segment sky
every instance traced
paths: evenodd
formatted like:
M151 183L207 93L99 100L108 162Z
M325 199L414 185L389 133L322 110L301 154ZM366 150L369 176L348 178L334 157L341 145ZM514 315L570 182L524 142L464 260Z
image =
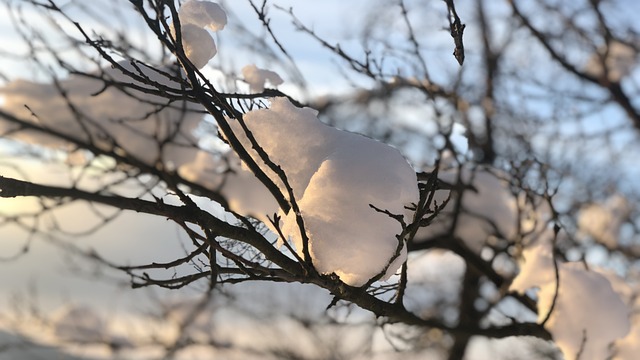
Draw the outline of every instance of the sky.
M24 307L25 299L37 301L38 307L52 314L69 304L88 306L104 317L118 322L123 317L143 317L144 304L150 303L156 297L178 301L183 297L192 301L200 289L187 289L179 295L159 290L130 291L127 287L127 278L110 273L110 281L97 281L92 274L79 272L75 266L87 266L66 254L48 239L27 240L29 235L6 227L0 236L6 241L0 242L0 254L15 254L27 243L30 252L11 261L0 261L0 310ZM131 264L172 259L178 254L183 254L184 238L176 227L167 221L129 213L125 213L87 238L74 239L72 243L86 249L94 249L108 258L123 260ZM273 11L274 28L305 74L314 94L346 92L352 87L342 76L330 56L306 39L305 35L293 30L284 12ZM287 10L291 5L300 19L324 37L331 39L341 37L360 26L351 16L369 2L363 1L296 2L292 1L274 1ZM211 62L213 66L238 72L254 60L248 52L238 49L222 32L216 35L218 54ZM45 178L50 181L64 180L64 170L53 165L46 166L32 166L19 160L21 166L27 166L34 179ZM25 76L40 76L21 62L0 60L0 69L13 79ZM255 16L245 2L226 1L235 16L249 18L250 30L263 37L265 33L252 21ZM475 341L472 346L476 355L499 348L503 351L515 351L500 341L488 342ZM87 207L73 206L67 212L72 224L80 229L85 226L84 221L76 224L78 216L87 212ZM312 307L321 309L330 301L328 295L319 291L306 290L316 302ZM255 65L286 73L286 61L265 61ZM0 42L19 50L12 31L0 31ZM134 26L130 34L136 34L141 44L148 44L154 41ZM8 164L12 159L1 159L0 174L14 174ZM433 47L440 47L439 41L445 39L444 44L450 45L449 35L441 30ZM239 287L240 291L272 293L273 289L267 286L261 289ZM0 201L0 211L14 211L16 204ZM280 89L296 94L296 88L288 83L285 75L285 83ZM136 19L127 14L117 21L134 25ZM354 35L344 46L347 50L358 40ZM441 61L447 65L456 61L451 57ZM0 311L0 322L7 323L7 319ZM215 78L217 70L205 70ZM121 328L126 327L126 321L115 325ZM303 296L298 302L309 301ZM455 266L449 273L456 274ZM316 21L320 18L332 21ZM8 25L2 23L0 29Z

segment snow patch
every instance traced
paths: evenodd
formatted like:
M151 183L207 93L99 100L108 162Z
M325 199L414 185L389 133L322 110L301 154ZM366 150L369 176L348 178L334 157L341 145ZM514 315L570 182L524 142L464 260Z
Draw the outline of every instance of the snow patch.
M253 63L242 68L242 72L244 79L250 86L251 91L256 92L260 92L264 91L265 85L268 81L272 86L277 86L283 83L282 79L277 73L272 71L259 68L254 65Z
M215 32L222 30L227 24L227 14L219 4L207 1L190 0L184 3L179 10L179 16L181 24L191 24L203 28L207 28Z
M640 352L640 317L636 316L635 320L632 325L631 329L627 336L617 342L616 343L616 353L612 360L632 360L637 359L637 357Z
M164 97L150 94L137 88L153 90L157 86L164 87L167 92L174 88L177 93L182 91L180 84L161 73L167 73L179 77L175 70L165 67L155 69L139 63L135 65L125 61L118 63L119 67L107 67L96 73L107 79L114 85L104 88L104 81L90 77L73 75L66 79L58 81L57 85L18 80L11 82L0 90L5 100L2 110L46 129L50 129L77 141L95 146L101 150L117 152L135 158L150 166L159 161L172 168L192 161L196 153L194 146L197 142L194 133L203 116L196 112L202 109L200 105L180 101L170 102ZM33 130L22 130L9 133L17 127L6 121L0 121L0 134L9 134L12 138L37 145L66 150L74 148L70 143L57 137ZM124 72L132 72L139 79L133 79ZM69 160L73 162L83 161L79 156ZM63 90L66 98L61 95Z
M309 240L309 251L317 271L326 274L334 273L351 286L361 286L378 274L395 258L384 277L392 276L406 258L406 249L395 236L403 231L400 223L386 214L374 210L370 205L397 215L409 224L411 217L405 207L419 200L415 172L400 153L387 145L372 139L326 126L317 119L317 111L307 108L297 108L284 98L271 99L271 108L251 111L243 117L246 125L272 161L284 170L297 200ZM234 210L242 214L262 214L277 208L275 200L269 196L269 202L250 203L251 198L238 196L232 199ZM302 256L303 242L294 211L287 214L281 213L283 234L292 241L297 252ZM239 123L233 121L231 125L241 142L267 175L286 193L286 186L267 166L251 146ZM227 188L229 194L238 192Z
M548 317L545 327L552 335L555 342L567 359L574 359L580 354L580 360L595 360L609 358L610 344L616 340L624 337L630 331L629 310L606 277L597 272L586 270L583 263L557 263L559 276L559 287L556 295L557 286L552 248L550 242L539 242L524 250L521 271L510 286L510 290L522 293L531 288L538 287L538 322L542 323Z
M588 205L581 209L578 219L578 228L580 237L590 237L610 248L616 248L618 244L619 233L622 226L630 214L631 207L627 200L620 194L615 194L609 198L602 204L595 203Z
M206 1L190 0L183 4L178 10L178 15L180 23L182 45L186 56L196 68L201 69L216 55L217 51L215 42L208 30L215 32L222 30L227 23L227 16L224 10L216 3ZM174 37L176 36L173 23L171 26L170 31Z
M497 241L502 240L515 241L519 232L523 234L527 234L527 238L532 239L537 237L544 233L550 213L547 205L540 199L533 200L525 198L525 194L514 195L507 180L508 175L498 169L488 166L481 166L465 165L460 169L456 168L440 171L439 179L451 186L454 190L437 190L434 197L435 205L441 206L450 196L449 201L429 226L420 228L415 237L416 241L427 241L443 236L449 236L454 219L457 215L455 228L452 234L464 242L466 246L478 253L488 241ZM462 196L461 202L457 201ZM456 208L459 202L460 208Z
M217 190L228 200L230 208L241 214L253 217L269 225L268 215L272 215L278 212L278 205L270 193L248 169L242 166L241 162L235 153L231 152L221 155L213 154L200 149L193 162L184 165L179 168L179 175L186 180L203 186L207 188Z
M183 49L187 57L196 68L201 69L216 55L217 51L216 45L214 40L208 32L208 31L201 27L187 23L181 25L181 32Z
M630 74L636 68L638 60L638 53L636 49L628 44L617 41L613 41L606 46L603 46L597 49L597 52L592 55L584 66L584 71L592 76L600 78L605 76L605 68L606 70L606 76L609 81L618 82Z

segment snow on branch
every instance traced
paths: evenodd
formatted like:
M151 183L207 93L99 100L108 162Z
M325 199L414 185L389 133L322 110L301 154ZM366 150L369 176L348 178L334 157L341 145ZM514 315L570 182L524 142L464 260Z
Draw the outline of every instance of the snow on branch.
M264 91L265 85L268 81L271 85L276 86L282 84L283 82L282 78L275 72L268 70L263 69L256 67L253 63L242 68L242 72L244 79L250 86L251 91L258 92Z
M557 263L552 254L552 244L548 241L541 241L525 249L521 271L510 286L510 290L522 293L533 287L538 287L538 319L552 335L554 340L568 360L578 358L585 360L606 359L609 355L609 346L612 342L625 336L630 330L629 310L607 278L599 273L586 269L583 263Z
M175 70L168 67L153 68L142 64L123 61L117 64L118 68L107 67L93 73L72 75L65 79L58 79L49 84L20 80L13 81L0 89L0 93L4 96L3 110L28 124L43 130L30 129L18 123L5 120L0 121L0 132L21 141L57 149L70 147L70 142L52 134L59 133L80 143L84 143L103 151L116 151L150 166L160 162L170 167L177 167L192 160L196 154L194 146L197 142L194 131L202 120L202 108L185 99L180 83L175 81L181 77L172 74Z
M180 32L176 31L175 26L175 20L170 29L172 34L177 40L180 39L185 54L195 67L199 69L203 68L217 53L216 43L207 30L215 32L222 30L227 23L227 16L225 12L219 4L207 1L190 0L183 4L178 11L178 16L180 24Z
M269 109L254 110L245 115L244 121L258 143L274 163L281 167L287 175L300 209L300 215L292 211L282 214L282 233L292 240L299 253L305 247L296 217L301 215L305 222L309 249L315 268L322 273L335 273L345 282L354 286L361 286L387 266L396 251L398 241L395 236L403 231L399 222L371 208L370 205L397 214L404 214L406 220L411 219L404 207L418 202L418 195L415 172L398 151L384 144L360 135L346 132L324 125L317 119L315 110L297 108L285 98L273 98ZM266 215L273 214L277 206L274 201L266 207L264 203L244 203L241 196L235 196L240 189L221 189L236 200L235 205L238 212L248 214L256 214L264 220ZM232 127L246 149L251 147L238 122L231 122ZM396 271L406 258L405 248L386 274L387 278ZM262 164L263 169L284 190L285 184L278 180L270 169ZM260 164L260 159L255 151L251 151L251 156Z

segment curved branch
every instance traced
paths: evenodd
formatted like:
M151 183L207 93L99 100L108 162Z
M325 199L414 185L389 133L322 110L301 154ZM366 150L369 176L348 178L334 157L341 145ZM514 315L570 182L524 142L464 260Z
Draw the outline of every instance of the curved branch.
M628 95L627 95L618 81L612 81L606 78L606 76L601 77L597 77L579 69L571 63L563 56L551 46L545 34L538 30L520 10L516 4L516 0L508 0L511 6L513 12L522 23L534 36L547 51L552 58L565 69L579 78L604 88L608 91L613 101L620 105L632 122L633 126L640 132L640 111L635 108Z

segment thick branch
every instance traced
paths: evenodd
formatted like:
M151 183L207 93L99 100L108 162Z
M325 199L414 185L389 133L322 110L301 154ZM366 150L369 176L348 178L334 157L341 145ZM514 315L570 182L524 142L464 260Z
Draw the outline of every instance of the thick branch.
M221 236L247 243L260 251L271 261L292 274L298 274L300 270L300 265L279 251L268 241L257 232L244 228L235 226L225 222L204 211L193 207L169 205L160 201L154 202L138 199L87 192L79 189L59 187L35 184L30 182L0 176L0 197L4 198L23 197L29 196L55 198L72 198L112 206L116 208L161 216L174 220L197 224L212 229Z
M504 326L496 326L484 328L478 327L471 325L454 327L448 326L436 320L421 318L409 311L400 304L386 302L374 296L367 293L360 288L356 288L343 284L336 286L336 284L325 276L313 282L316 284L329 290L335 295L342 299L349 301L359 306L372 312L378 316L386 317L388 323L400 323L422 327L438 328L454 334L479 335L495 338L503 338L513 336L534 336L546 340L551 340L551 334L537 323L516 323Z

